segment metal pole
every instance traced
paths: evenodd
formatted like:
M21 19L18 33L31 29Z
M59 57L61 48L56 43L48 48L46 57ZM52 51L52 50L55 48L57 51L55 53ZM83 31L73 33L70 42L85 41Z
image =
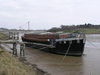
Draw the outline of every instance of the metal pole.
M28 20L28 31L30 28L30 22Z

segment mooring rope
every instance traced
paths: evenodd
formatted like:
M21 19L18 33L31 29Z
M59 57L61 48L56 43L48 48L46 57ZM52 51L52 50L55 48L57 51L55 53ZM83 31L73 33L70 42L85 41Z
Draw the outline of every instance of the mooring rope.
M61 62L63 62L63 61L68 53L72 43L72 41L69 42L69 47L68 47L64 56L65 57L63 57Z

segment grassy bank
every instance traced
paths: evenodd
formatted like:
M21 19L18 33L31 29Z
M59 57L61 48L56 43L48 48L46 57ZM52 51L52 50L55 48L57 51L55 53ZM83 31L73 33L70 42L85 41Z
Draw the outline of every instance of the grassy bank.
M87 34L100 34L100 29L92 29L86 28L84 29L79 29L79 31Z
M79 28L81 29L77 29L68 31L69 30L67 30L63 32L69 32L71 33L76 32L82 32L86 34L100 34L100 29L95 29L89 28L91 29L87 28Z
M18 58L11 55L10 53L6 52L0 48L0 75L35 75L34 71L29 67L18 60Z
M2 33L1 31L0 33L0 40L4 40L9 38L8 37L7 35Z
M20 61L19 60L17 57L13 56L11 56L13 55L7 52L1 48L0 49L0 75L35 75L35 73L32 68L26 65ZM0 33L0 40L5 40L9 37L8 36L2 33Z

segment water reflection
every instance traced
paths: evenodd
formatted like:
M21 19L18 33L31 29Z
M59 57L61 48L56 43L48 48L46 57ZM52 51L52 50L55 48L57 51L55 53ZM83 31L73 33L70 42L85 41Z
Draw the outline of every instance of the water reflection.
M66 56L64 60L62 62L62 60L64 56L62 55L58 55L45 52L34 49L35 50L27 48L29 51L27 53L28 58L27 56L27 58L29 62L39 65L37 66L46 71L47 71L53 75L69 75L67 74L72 75L74 75L72 74L77 75L83 72L83 64L84 66L83 61L83 57L78 57L70 56Z

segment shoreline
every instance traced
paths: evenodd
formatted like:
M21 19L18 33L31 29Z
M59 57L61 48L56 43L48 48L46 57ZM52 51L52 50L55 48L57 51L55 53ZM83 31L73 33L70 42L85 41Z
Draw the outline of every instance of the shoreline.
M17 57L19 61L33 69L33 70L35 73L35 75L52 75L50 74L49 73L42 70L43 69L38 68L36 64L31 64L31 63L27 61L25 57L18 56L14 56ZM0 49L1 48L6 52L7 52L11 55L12 55L13 58L14 54L13 56L11 52L12 51L10 48L11 51L7 50L4 46L6 45L1 46L3 45L0 45ZM15 57L15 59L16 59L16 58Z
M32 64L28 62L25 58L21 57L19 57L19 60L30 67L34 70L36 71L36 75L52 75L47 72L43 71L43 70L38 68L36 64Z
M12 56L11 53L5 50L4 47L0 46L0 75L35 75L35 71L33 71L33 69L27 65L21 62L18 58L19 57Z
M19 61L33 69L33 70L35 73L35 75L51 75L47 72L43 71L43 70L38 68L36 64L31 64L30 61L29 63L25 57L22 57L18 55L18 56L14 56L16 57L17 57ZM8 48L6 44L0 44L0 48L4 50L4 51L10 53L8 54L12 55L13 58L14 55L12 53L12 52L11 48ZM5 41L9 40L8 37L9 39L7 32L6 34L4 33L0 33L1 34L0 38L1 36L1 40L5 40ZM3 38L4 37L6 38ZM15 57L15 59L16 59L16 58Z

